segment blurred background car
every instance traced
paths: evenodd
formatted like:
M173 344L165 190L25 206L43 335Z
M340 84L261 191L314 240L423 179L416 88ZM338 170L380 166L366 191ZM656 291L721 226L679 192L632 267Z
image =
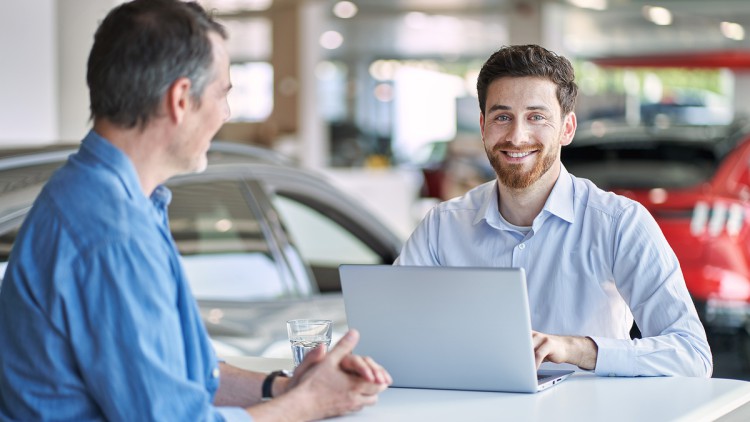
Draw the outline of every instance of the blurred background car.
M218 354L291 357L285 322L297 318L319 318L334 320L335 338L347 329L337 267L344 263L391 264L400 251L402 240L360 204L317 173L301 169L291 161L267 149L231 143L214 142L208 155L209 163L206 172L176 177L166 183L174 194L169 209L170 227L207 329ZM21 224L44 183L74 150L75 146L53 146L38 150L20 149L0 151L0 284L6 267L11 248Z
M594 121L584 127L580 127L572 144L562 149L562 160L567 169L576 176L590 179L602 189L613 191L639 201L651 212L679 259L686 283L709 335L716 341L722 336L739 341L742 360L747 364L750 360L750 226L750 132L746 123L710 126L627 126L610 122Z
M640 118L643 125L650 127L664 127L676 125L727 125L732 123L734 116L734 112L726 97L704 89L672 88L667 92L658 101L642 103L640 107Z
M425 146L419 166L422 172L424 181L421 192L422 197L435 198L442 200L447 200L462 195L473 187L495 178L495 173L487 158L480 134L467 133L460 134L450 141L431 143Z

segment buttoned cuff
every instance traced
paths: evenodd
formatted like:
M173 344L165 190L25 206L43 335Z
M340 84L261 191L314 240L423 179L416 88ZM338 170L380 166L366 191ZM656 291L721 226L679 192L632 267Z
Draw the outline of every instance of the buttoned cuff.
M597 376L613 376L631 377L636 376L635 364L636 360L635 352L629 340L616 339L601 337L590 337L597 345L598 349L596 366L594 371Z

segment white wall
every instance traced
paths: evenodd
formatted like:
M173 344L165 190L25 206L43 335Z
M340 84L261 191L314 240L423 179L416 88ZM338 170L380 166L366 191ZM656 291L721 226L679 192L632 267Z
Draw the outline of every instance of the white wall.
M86 62L97 25L111 7L122 1L116 0L31 0L5 2L0 17L0 52L2 59L0 66L0 147L78 141L84 136L90 125L88 121L89 109L88 91L85 80Z
M2 60L0 67L0 146L48 143L56 139L58 123L57 110L57 55L56 46L53 42L56 29L55 0L33 0L4 2L0 20L0 53Z

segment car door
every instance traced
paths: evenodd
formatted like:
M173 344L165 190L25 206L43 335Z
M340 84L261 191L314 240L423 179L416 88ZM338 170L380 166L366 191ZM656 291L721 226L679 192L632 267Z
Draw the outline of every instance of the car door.
M300 258L294 258L293 247L277 234L259 205L257 196L264 196L263 190L254 179L243 177L243 173L217 166L202 174L179 177L170 181L169 186L173 195L169 210L170 226L194 295L197 300L208 331L215 343L234 349L228 352L261 355L269 345L279 341L286 341L285 320L301 316L313 316L315 310L310 297L317 291Z

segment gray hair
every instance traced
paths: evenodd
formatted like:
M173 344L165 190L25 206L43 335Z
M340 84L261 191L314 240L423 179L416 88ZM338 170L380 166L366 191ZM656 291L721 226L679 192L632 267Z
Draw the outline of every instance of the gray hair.
M144 127L156 116L160 102L170 86L179 78L186 77L191 81L191 97L199 104L206 86L213 80L212 67L213 60L212 47L208 34L214 32L226 39L227 35L223 27L208 16L202 7L194 2L184 2L177 0L135 0L114 8L105 18L95 33L93 46L88 59L87 80L89 88L91 119L105 119L124 128Z

